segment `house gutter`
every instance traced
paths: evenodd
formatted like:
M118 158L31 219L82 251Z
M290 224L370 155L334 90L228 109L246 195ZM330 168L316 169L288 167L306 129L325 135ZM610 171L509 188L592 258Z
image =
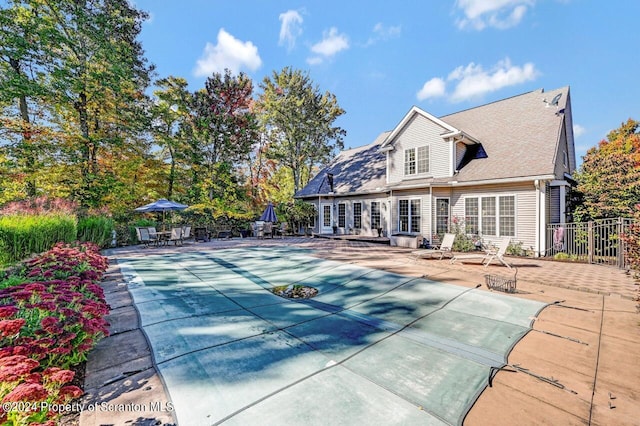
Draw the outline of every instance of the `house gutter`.
M335 193L317 194L312 194L301 196L294 196L293 199L305 199L317 197L327 197L342 198L347 197L364 195L383 194L388 193L389 189L385 187L383 188L369 191L351 192L340 194Z
M493 184L516 183L530 182L537 180L551 180L555 178L555 175L549 174L551 175L546 175L530 176L513 178L491 179L472 181L466 181L458 182L460 181L439 182L425 183L410 185L395 186L392 188L398 190L405 189L412 189L428 187L442 187L444 188L449 187L476 186Z

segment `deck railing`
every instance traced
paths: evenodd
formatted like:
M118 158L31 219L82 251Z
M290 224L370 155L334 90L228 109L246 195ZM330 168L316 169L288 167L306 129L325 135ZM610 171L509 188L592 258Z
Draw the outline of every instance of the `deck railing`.
M614 218L583 222L549 225L547 229L547 248L545 254L553 257L593 264L599 264L615 266L624 270L628 267L625 257L625 245L620 236L627 232L634 220L627 218Z

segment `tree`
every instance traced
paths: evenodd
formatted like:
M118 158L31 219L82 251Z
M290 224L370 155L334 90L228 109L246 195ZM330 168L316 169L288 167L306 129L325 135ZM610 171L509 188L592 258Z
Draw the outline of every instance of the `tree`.
M346 112L339 106L335 95L328 92L321 94L318 88L314 86L308 74L286 67L280 73L274 71L271 78L265 77L261 85L263 91L258 102L263 122L264 131L269 140L269 155L292 172L295 193L308 182L312 169L315 165L327 163L336 149L343 149L343 138L347 132L334 125L335 120Z
M192 111L189 126L184 129L191 145L194 177L193 185L202 187L204 197L210 201L216 198L238 199L243 197L238 182L240 177L236 172L238 164L245 161L259 137L256 116L253 110L253 83L243 72L234 77L227 69L224 75L215 73L205 81L205 90L198 91L193 95L190 107Z
M15 187L12 196L19 197L20 195L32 197L38 193L38 170L42 169L43 164L42 160L46 155L46 129L41 123L47 120L48 115L42 101L52 91L45 77L49 71L47 57L39 47L47 44L51 28L50 21L38 15L37 2L13 0L9 8L0 8L0 101L2 137L7 142L6 147L13 162L16 181L24 185L23 188Z
M580 220L619 217L619 216L630 217L634 210L634 206L640 202L640 136L638 132L639 122L629 119L626 123L622 123L621 127L608 133L607 140L601 141L598 146L590 149L584 157L583 162L576 176L578 183L577 189L583 201L582 205L576 208L576 217Z
M164 196L169 199L173 198L175 186L177 182L180 166L186 167L186 163L189 156L189 148L185 141L184 130L188 125L190 112L188 103L192 95L187 88L187 81L183 78L170 76L170 77L158 80L155 84L160 88L154 92L156 99L152 111L153 120L152 127L155 142L162 148L162 161L169 161L169 170L167 178L167 189Z
M117 165L104 164L104 154L123 149L125 144L137 144L140 132L146 127L146 99L144 92L149 83L152 68L147 65L141 46L136 40L146 15L130 6L128 0L24 0L35 9L34 24L41 20L47 22L46 42L36 45L48 62L46 77L50 91L46 100L54 111L49 123L57 129L56 154L64 162L66 179L63 183L84 206L101 204L101 198L112 190L116 181L113 170Z

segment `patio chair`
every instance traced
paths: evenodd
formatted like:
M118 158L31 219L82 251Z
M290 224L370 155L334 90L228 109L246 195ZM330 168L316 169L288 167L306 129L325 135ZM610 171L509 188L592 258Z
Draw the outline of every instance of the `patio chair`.
M148 247L151 241L149 236L149 232L147 228L141 227L136 227L136 234L139 242L145 246L146 247Z
M159 245L161 241L160 237L157 233L155 227L147 227L146 230L147 228L149 234L150 244L152 243L156 245L157 246Z
M183 242L192 238L191 231L191 226L183 226L182 229L182 240Z
M194 238L196 242L201 241L206 242L210 241L210 235L208 229L205 227L196 227L194 230Z
M455 234L445 233L439 248L428 249L424 249L412 251L413 256L415 261L421 258L429 257L433 257L433 255L440 255L439 260L443 259L445 255L452 256L452 252L453 246L455 239Z
M168 242L174 242L174 245L178 245L179 242L181 246L183 241L182 231L182 227L176 228L175 227L171 229L171 234L169 238Z
M487 267L496 259L502 264L510 269L513 268L503 257L510 243L510 238L505 236L500 243L497 249L489 249L484 252L486 253L473 253L463 254L457 255L452 257L451 263L455 263L457 261L463 262L464 260L481 259L483 264L485 268Z
M274 236L278 236L282 239L287 232L288 228L288 224L287 222L283 222L279 227L274 228Z
M273 223L271 222L265 222L264 224L263 231L264 235L263 235L266 239L267 235L269 238L273 238Z
M258 221L254 222L253 227L254 236L258 238L264 238L264 223L266 222L261 221Z

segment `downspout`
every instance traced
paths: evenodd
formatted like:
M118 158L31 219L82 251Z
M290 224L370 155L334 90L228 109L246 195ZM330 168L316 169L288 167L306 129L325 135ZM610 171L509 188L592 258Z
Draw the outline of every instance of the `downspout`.
M318 218L316 222L317 229L316 233L321 234L322 226L321 222L323 219L321 216L321 195L318 195L318 205L317 209L318 213ZM315 232L315 228L314 226L314 230ZM306 232L305 230L305 234L306 236Z
M534 181L535 191L535 199L536 203L535 214L535 240L534 257L540 257L541 253L540 245L541 241L540 236L540 183L537 179Z
M430 233L428 237L429 242L432 243L432 239L434 234L433 229L433 209L434 211L433 204L433 188L430 184L429 189L429 231Z
M387 200L388 216L387 231L387 235L390 236L393 234L393 213L392 215L393 207L393 190L390 191L389 199Z

